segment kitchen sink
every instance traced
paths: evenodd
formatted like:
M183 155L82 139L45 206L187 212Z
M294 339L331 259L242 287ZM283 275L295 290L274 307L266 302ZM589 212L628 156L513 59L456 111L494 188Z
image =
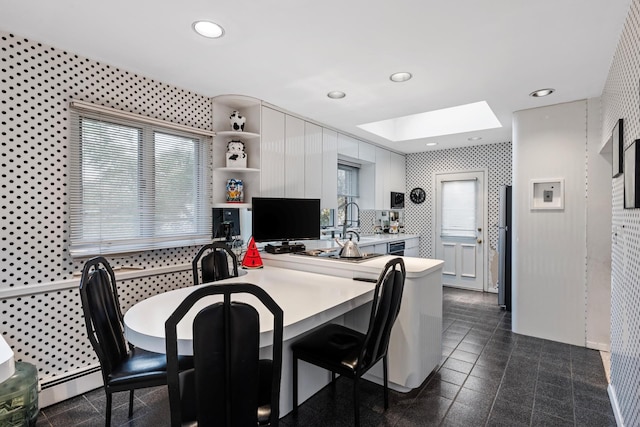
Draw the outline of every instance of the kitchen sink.
M339 248L332 248L330 249L326 249L306 250L308 251L294 253L293 255L313 257L352 263L358 263L363 262L376 257L382 256L385 254L371 253L365 253L360 257L355 258L351 257L348 258L344 257L340 257L339 252Z

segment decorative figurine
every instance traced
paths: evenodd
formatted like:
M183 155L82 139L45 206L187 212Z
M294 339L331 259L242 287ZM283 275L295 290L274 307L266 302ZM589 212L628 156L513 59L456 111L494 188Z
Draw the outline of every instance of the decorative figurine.
M226 167L245 168L247 167L247 155L245 152L245 146L243 142L239 140L232 140L227 143L226 163Z
M244 127L246 119L245 117L241 116L239 112L234 110L231 115L230 118L230 122L232 130L237 131L244 131Z
M226 201L232 203L243 203L243 184L242 180L236 179L228 179L226 187Z

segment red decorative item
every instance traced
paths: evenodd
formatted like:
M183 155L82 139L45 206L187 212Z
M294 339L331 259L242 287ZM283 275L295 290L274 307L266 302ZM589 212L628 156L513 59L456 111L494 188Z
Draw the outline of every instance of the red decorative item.
M251 237L248 244L247 251L243 259L242 264L243 269L254 269L263 268L263 263L253 237Z

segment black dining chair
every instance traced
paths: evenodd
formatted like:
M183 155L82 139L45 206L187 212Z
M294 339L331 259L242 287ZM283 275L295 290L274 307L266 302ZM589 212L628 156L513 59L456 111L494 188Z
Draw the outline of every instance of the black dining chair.
M387 356L391 330L399 312L400 308L406 273L403 258L394 258L387 263L376 283L368 328L365 334L338 324L327 324L313 331L296 342L291 346L293 359L293 411L297 414L298 400L298 359L331 371L334 383L336 373L352 379L354 383L353 394L355 425L359 426L359 379L381 359L383 364L384 398L384 409L388 409L388 363Z
M168 388L172 427L184 425L213 426L277 426L279 421L279 402L282 360L283 312L277 304L263 289L248 283L203 285L186 297L165 323L166 349L168 364ZM209 295L223 295L223 301L213 303L200 310L193 320L193 350L194 370L178 371L178 360L177 325L194 304ZM272 359L260 359L260 317L253 305L231 300L232 295L249 294L257 298L273 315Z
M194 285L198 285L201 283L207 283L216 281L231 277L238 277L238 264L236 255L224 242L214 242L204 245L198 252L192 262ZM201 272L202 280L200 281L198 270ZM229 266L230 262L232 266L231 272Z
M83 269L79 288L87 333L88 337L100 363L106 397L106 416L105 425L110 427L111 419L112 393L129 390L129 419L133 414L134 389L163 385L167 383L166 356L133 347L126 341L123 330L123 318L119 302L115 276L111 267L104 257L95 257L86 262ZM192 366L191 358L180 357L180 369L185 369Z

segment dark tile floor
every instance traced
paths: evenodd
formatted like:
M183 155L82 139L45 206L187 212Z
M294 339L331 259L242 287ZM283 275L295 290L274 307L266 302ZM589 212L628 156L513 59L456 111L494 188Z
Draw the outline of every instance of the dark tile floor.
M515 334L511 332L511 315L497 307L496 295L444 288L443 355L440 367L417 389L405 394L390 391L390 409L383 411L382 387L365 381L361 385L361 426L510 426L616 426L608 397L606 379L599 352L583 348ZM338 379L335 392L328 386L299 407L298 416L289 415L280 420L283 426L353 426L352 391L350 380ZM78 425L91 426L104 426L105 393L100 389L41 410L37 426L65 427ZM133 419L127 419L127 393L122 393L114 397L113 426L159 427L169 425L169 415L166 388L159 388L137 391Z

